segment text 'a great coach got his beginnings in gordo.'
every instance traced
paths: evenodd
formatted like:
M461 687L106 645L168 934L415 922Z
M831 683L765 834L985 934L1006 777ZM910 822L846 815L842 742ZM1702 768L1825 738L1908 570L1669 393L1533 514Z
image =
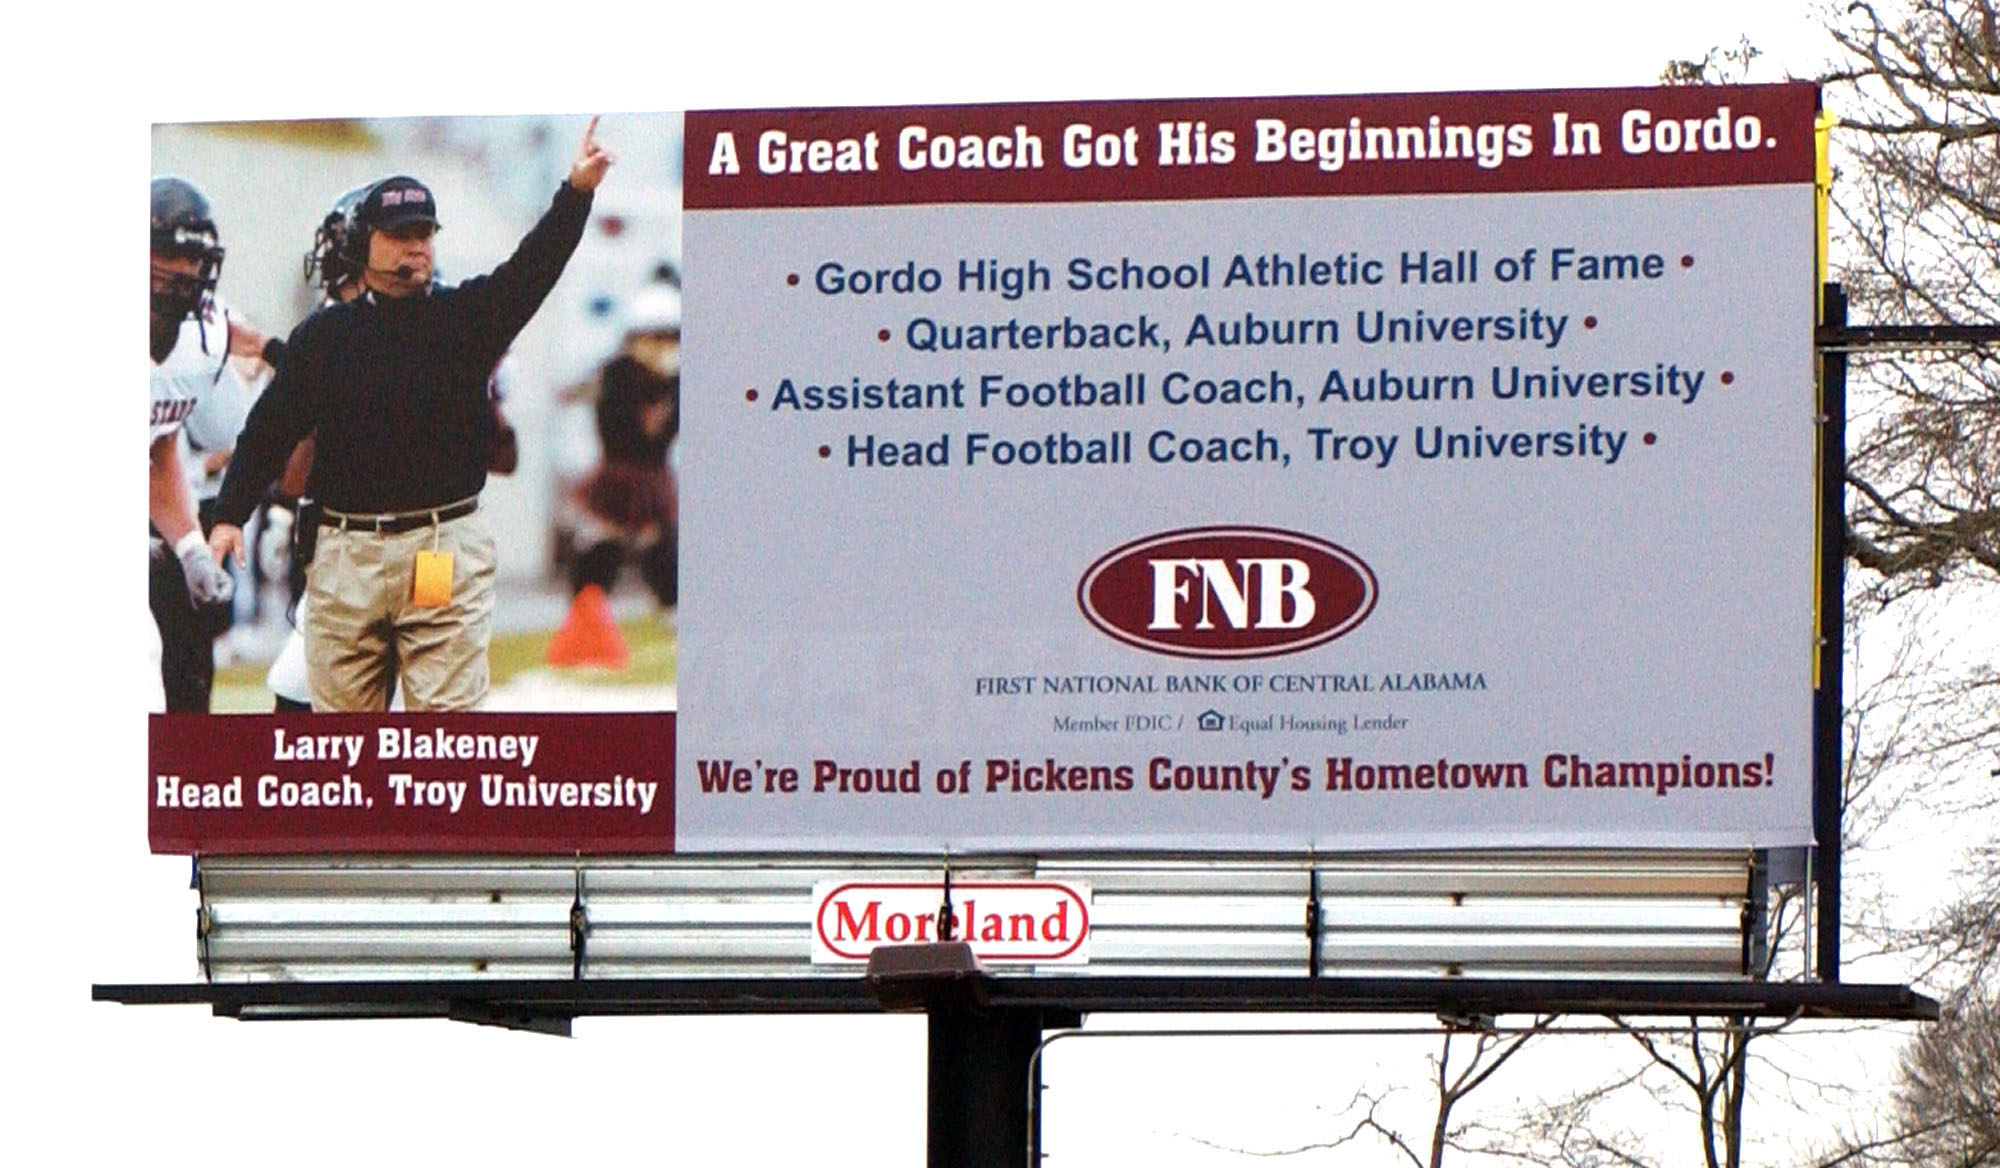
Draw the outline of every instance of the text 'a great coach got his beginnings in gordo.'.
M1021 122L999 132L950 134L920 123L864 130L844 137L796 137L781 129L745 130L723 129L709 143L706 175L720 179L752 171L764 175L840 175L884 172L1093 170L1184 167L1302 165L1333 174L1353 163L1464 161L1488 172L1541 153L1557 158L1617 154L1627 156L1748 152L1775 149L1761 118L1720 103L1698 117L1669 117L1636 105L1619 112L1614 128L1566 110L1548 111L1545 137L1528 121L1478 121L1433 115L1380 121L1357 114L1331 125L1297 125L1279 117L1255 115L1213 122L1204 118L1159 120L1146 127L1071 121L1055 135L1055 142Z

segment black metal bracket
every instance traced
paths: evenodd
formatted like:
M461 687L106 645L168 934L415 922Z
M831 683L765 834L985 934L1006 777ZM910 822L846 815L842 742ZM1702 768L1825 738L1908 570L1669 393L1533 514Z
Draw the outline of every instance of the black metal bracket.
M574 898L569 914L569 940L572 953L572 977L577 980L583 979L588 938L592 927L585 904L585 874L580 862L575 871L575 885Z
M1323 913L1320 892L1320 871L1315 861L1310 871L1308 897L1305 914L1305 927L1309 948L1309 961L1308 978L1317 979L1321 976L1323 951L1322 927Z
M948 858L943 869L942 892L942 901L936 917L938 939L942 942L953 942L956 938L956 919L952 898L952 873Z
M1497 1020L1495 1013L1485 1010L1460 1008L1441 1011L1436 1014L1437 1021L1446 1030L1453 1033L1491 1034L1495 1032Z
M210 949L210 938L214 925L213 913L206 894L205 880L199 855L192 858L191 885L197 894L196 931L198 963L204 981L213 981L213 976Z
M1748 888L1741 914L1742 944L1742 972L1745 976L1762 977L1769 963L1769 944L1766 935L1770 884L1768 854L1762 848L1751 851L1748 875Z
M452 1001L445 1016L450 1020L565 1038L572 1036L572 1016L531 1009L503 1007L481 1002Z
M1845 352L1879 350L1978 348L2000 346L2000 325L1986 324L1873 326L1850 326L1845 323L1843 311L1841 320L1835 321L1829 314L1828 321L1816 331L1815 344L1822 351Z
M984 971L968 942L948 941L928 944L878 946L870 952L864 981L883 1010L894 1011L985 1007L988 1003L993 979Z

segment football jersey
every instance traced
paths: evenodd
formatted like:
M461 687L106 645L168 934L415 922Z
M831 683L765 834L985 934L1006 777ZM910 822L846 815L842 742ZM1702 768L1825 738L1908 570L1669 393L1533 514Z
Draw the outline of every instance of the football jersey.
M173 348L165 360L151 365L151 399L149 443L179 430L205 393L214 386L227 359L228 328L226 310L218 298L206 298L198 315L182 321Z
M202 394L186 418L178 436L183 464L195 497L199 502L214 498L220 487L223 469L208 474L203 467L206 455L232 448L260 384L253 388L245 383L233 367L225 363L214 384Z

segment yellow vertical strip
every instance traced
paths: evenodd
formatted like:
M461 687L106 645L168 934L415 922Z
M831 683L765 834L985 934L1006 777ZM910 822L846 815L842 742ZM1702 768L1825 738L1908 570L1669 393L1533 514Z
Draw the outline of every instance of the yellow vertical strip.
M1815 323L1823 322L1824 303L1819 291L1827 283L1829 268L1830 194L1832 175L1829 154L1830 132L1838 120L1834 115L1821 110L1815 121Z
M1830 133L1838 118L1822 109L1815 118L1815 257L1813 296L1815 326L1824 323L1825 293L1829 272L1830 196L1832 174L1829 153ZM1813 644L1810 648L1812 686L1816 692L1821 686L1823 652L1821 648L1827 635L1827 616L1821 605L1821 581L1827 549L1824 544L1826 487L1821 472L1825 464L1826 424L1818 425L1815 447L1812 577L1811 581ZM1817 344L1813 345L1812 363L1816 408L1823 417L1826 409L1822 376L1823 367Z

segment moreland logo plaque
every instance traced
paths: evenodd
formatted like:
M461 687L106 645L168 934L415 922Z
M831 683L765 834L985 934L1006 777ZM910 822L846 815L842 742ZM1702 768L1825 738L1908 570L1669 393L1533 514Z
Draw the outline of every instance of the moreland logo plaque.
M981 962L1000 964L1079 964L1088 962L1091 896L1087 885L1049 881L955 881L952 886L953 939L968 942ZM813 962L817 963L865 963L875 946L887 944L923 944L939 941L938 919L945 892L942 882L882 882L824 881L814 888Z

